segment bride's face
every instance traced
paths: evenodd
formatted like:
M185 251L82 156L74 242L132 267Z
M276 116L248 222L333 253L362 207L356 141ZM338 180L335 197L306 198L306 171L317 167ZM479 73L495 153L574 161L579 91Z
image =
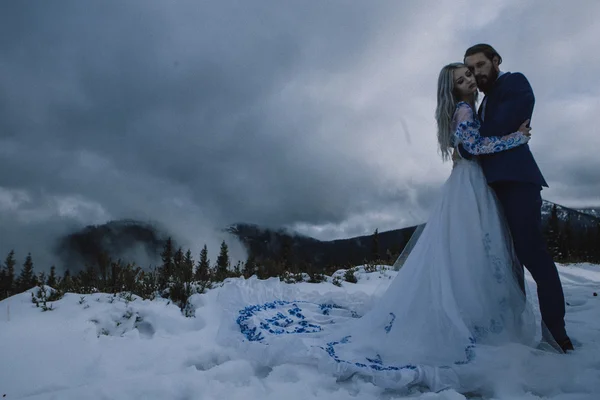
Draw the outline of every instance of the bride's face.
M477 91L477 86L475 78L471 71L466 67L459 67L453 71L454 87L454 92L457 97L462 98L469 97Z

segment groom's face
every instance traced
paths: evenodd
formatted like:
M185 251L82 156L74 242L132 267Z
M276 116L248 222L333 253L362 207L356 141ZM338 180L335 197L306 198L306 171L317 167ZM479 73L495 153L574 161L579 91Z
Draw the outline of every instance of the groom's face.
M498 76L499 70L498 58L494 56L494 60L490 60L484 53L476 53L465 58L465 63L475 76L478 87L482 92L487 93L493 86Z

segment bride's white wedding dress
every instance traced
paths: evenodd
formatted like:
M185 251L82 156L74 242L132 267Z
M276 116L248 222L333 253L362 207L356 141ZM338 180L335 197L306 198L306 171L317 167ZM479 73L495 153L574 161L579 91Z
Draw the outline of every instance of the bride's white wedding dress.
M424 385L435 391L450 387L460 390L471 390L480 384L478 361L486 351L507 344L533 345L536 332L536 320L513 275L514 254L509 234L494 194L489 187L478 162L461 159L456 162L421 235L396 277L384 294L375 301L342 292L325 295L318 294L306 295L274 280L258 282L255 278L236 285L225 285L220 296L225 312L219 335L222 344L237 347L243 355L257 363L271 366L288 362L314 365L322 371L343 379L357 374L385 388L401 388L413 385ZM496 141L478 142L477 123L466 103L458 104L456 127L457 136L464 144L481 149L520 145L518 136L500 138Z

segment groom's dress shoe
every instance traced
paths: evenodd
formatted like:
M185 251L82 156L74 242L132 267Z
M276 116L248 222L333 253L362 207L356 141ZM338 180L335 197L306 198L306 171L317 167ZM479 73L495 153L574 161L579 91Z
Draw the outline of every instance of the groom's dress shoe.
M559 343L558 343L564 353L567 353L571 351L574 351L574 348L570 338L567 337Z

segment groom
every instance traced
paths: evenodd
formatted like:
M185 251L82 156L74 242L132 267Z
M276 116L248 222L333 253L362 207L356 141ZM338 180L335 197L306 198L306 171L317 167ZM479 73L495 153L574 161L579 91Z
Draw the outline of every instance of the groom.
M542 232L541 209L542 202L541 193L542 187L548 187L527 144L509 150L493 154L480 156L481 165L489 185L495 192L503 208L513 239L518 259L529 270L537 285L539 302L543 321L553 337L564 352L573 350L573 346L566 332L564 319L565 313L565 303L563 291L557 269L548 251ZM465 51L464 62L474 74L479 88L485 95L477 114L482 122L480 130L481 136L501 136L516 132L524 121L531 118L535 100L531 85L522 73L501 72L499 66L503 60L494 48L487 44L476 44ZM521 286L524 291L524 272L522 264L518 272Z

